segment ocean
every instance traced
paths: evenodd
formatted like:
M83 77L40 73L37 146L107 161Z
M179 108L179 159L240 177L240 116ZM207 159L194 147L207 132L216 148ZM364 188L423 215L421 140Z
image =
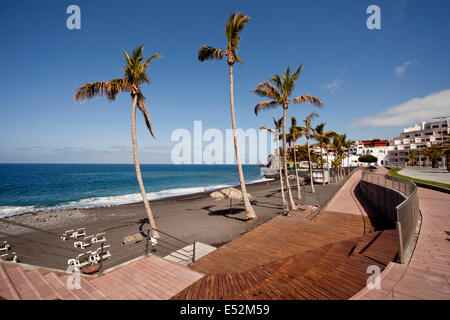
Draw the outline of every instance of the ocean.
M133 164L0 164L0 217L10 216L27 212L100 207L132 203L142 201ZM161 164L143 164L141 168L144 184L150 200L160 199L169 197L194 193L212 190L239 184L236 165L183 165ZM267 180L260 173L260 168L256 166L244 165L243 169L246 183L253 183Z

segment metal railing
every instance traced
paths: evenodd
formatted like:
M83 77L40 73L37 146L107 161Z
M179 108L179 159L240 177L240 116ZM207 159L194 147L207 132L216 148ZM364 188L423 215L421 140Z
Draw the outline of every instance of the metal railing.
M399 259L402 264L408 263L411 255L412 239L418 236L420 230L421 216L419 205L419 199L417 193L417 186L411 181L397 177L382 174L378 174L370 171L363 171L361 180L374 185L384 188L384 192L371 191L363 186L361 187L366 198L379 208L383 210L387 218L395 222L399 240ZM400 198L387 192L388 189L396 191L400 196Z
M165 232L155 228L151 228L152 231L156 231L159 235L159 239L151 238L152 250L153 252L165 250L170 253L174 253L174 258L176 258L182 262L188 262L195 263L196 255L196 243L194 242L191 244L183 240L177 238Z
M105 239L100 242L93 242L84 247L77 246L76 242L85 242L80 238L65 238L69 241L63 241L64 234L18 222L7 218L0 218L0 223L18 226L20 231L13 234L4 229L0 234L1 241L7 240L8 246L8 252L13 252L18 258L18 262L54 268L62 270L71 265L85 267L89 265L98 267L97 274L101 274L107 269L144 255L149 255L151 251L158 255L167 256L174 254L175 259L170 259L186 265L195 262L196 243L190 244L167 233L158 229L146 229L142 226L134 233L119 232L115 237L110 237L106 234L106 230L102 231L97 230L96 235L105 233ZM136 236L136 241L125 244L123 239L128 236ZM88 261L81 261L80 254L90 255ZM156 231L160 234L156 239L152 235L152 231Z

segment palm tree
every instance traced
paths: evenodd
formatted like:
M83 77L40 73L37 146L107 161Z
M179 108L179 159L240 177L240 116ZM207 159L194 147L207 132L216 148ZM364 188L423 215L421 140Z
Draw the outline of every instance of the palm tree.
M338 181L337 179L336 182L339 181L339 167L341 163L342 158L339 156L340 157L335 157L331 162L333 168L334 166L335 170L335 171L337 175ZM336 179L336 175L335 178Z
M257 217L251 205L247 194L239 151L238 147L236 125L234 104L233 81L233 66L236 61L243 65L243 64L237 53L239 45L240 37L239 33L244 29L244 27L250 18L242 13L232 13L227 20L225 28L225 34L227 38L227 44L225 50L229 71L229 89L232 127L233 131L235 152L241 191L243 196L247 219L249 221L254 221ZM208 60L216 59L220 60L223 59L224 50L215 48L207 45L200 46L198 53L198 60L202 62Z
M285 177L288 191L289 202L291 210L295 210L296 206L293 199L288 177L287 163L286 156L287 151L286 130L286 125L287 111L290 103L293 102L297 104L309 103L318 107L322 107L323 105L322 101L318 98L308 95L307 94L290 99L291 96L295 88L295 83L302 71L303 65L301 65L292 75L289 67L287 67L282 75L276 75L271 78L269 82L263 82L257 85L253 92L262 97L269 98L270 100L258 103L255 107L255 114L257 115L259 111L266 110L280 106L283 108L283 160Z
M318 113L311 113L311 114L307 116L305 120L303 120L304 126L299 127L300 132L304 135L306 136L307 142L308 159L309 165L309 171L311 188L311 192L314 193L315 191L314 187L312 171L312 167L310 141L312 135L314 135L314 129L312 126L312 122L313 118L318 117Z
M264 126L260 127L260 130L265 130L275 135L275 137L277 145L277 152L279 168L279 173L281 190L282 200L282 205L284 209L287 205L284 192L284 187L282 171L281 166L282 168L281 162L280 149L279 145L280 135L279 133L281 125L282 119L281 117L278 121L273 118L274 125L274 129L270 129Z
M444 155L444 152L441 146L436 145L432 145L431 147L426 148L422 150L422 153L429 159L431 159L433 168L438 168L438 164L439 160L441 160Z
M341 178L340 165L343 159L344 152L343 145L343 135L337 135L333 137L333 138L329 148L334 154L334 165L333 165L336 169L336 176L338 182ZM337 160L339 160L337 167L336 165L335 165Z
M410 162L409 163L410 166L415 166L415 162L417 161L416 156L417 158L417 151L413 150L410 150L408 153L408 158Z
M291 118L291 125L289 133L290 141L292 142L293 146L294 167L296 177L297 191L297 198L301 200L301 194L297 167L296 148L296 142L303 134L303 133L300 128L300 127L297 126L297 122L295 117L293 115Z
M343 147L346 149L347 153L347 174L350 174L350 149L354 144L356 142L350 139L346 139L346 135L344 135L343 142Z
M153 237L159 237L151 210L148 201L147 196L142 179L137 149L136 134L136 108L139 108L145 120L148 129L153 138L156 138L152 130L151 123L145 104L145 98L141 91L141 84L149 84L150 80L148 74L148 68L151 60L155 58L163 58L158 54L154 54L144 62L143 53L143 46L140 46L133 50L130 57L123 49L126 61L124 68L124 74L123 78L114 79L109 81L103 81L87 83L75 89L74 100L82 103L88 99L105 96L108 100L113 101L120 92L130 92L133 103L132 105L131 122L133 153L136 174L140 190L152 230Z
M318 140L318 145L321 151L321 155L323 154L324 148L326 152L326 157L327 172L329 172L328 148L331 138L337 134L333 131L324 131L324 126L325 128L326 123L322 123L318 125L317 125L314 130L314 137L317 142ZM323 171L323 160L321 165L322 173ZM323 179L323 185L325 185L325 179Z

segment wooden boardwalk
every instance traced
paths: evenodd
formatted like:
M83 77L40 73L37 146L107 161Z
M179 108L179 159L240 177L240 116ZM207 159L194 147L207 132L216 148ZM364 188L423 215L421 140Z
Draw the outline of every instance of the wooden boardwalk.
M196 262L191 268L206 275L176 295L171 299L348 299L365 287L368 278L367 267L376 264L382 271L397 255L397 238L395 230L373 231L373 227L367 228L370 223L368 216L324 211L311 220L305 219L305 214L293 211L289 217L279 216L227 244Z

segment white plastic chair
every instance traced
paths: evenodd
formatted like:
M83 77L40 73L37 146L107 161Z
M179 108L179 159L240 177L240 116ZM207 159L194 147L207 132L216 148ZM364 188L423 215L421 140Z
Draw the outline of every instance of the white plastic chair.
M8 241L3 241L2 245L0 245L0 253L1 251L8 252L10 249L10 245L6 242Z
M93 244L97 243L101 243L106 241L105 233L103 232L104 233L99 233L94 236L91 240L91 241Z

